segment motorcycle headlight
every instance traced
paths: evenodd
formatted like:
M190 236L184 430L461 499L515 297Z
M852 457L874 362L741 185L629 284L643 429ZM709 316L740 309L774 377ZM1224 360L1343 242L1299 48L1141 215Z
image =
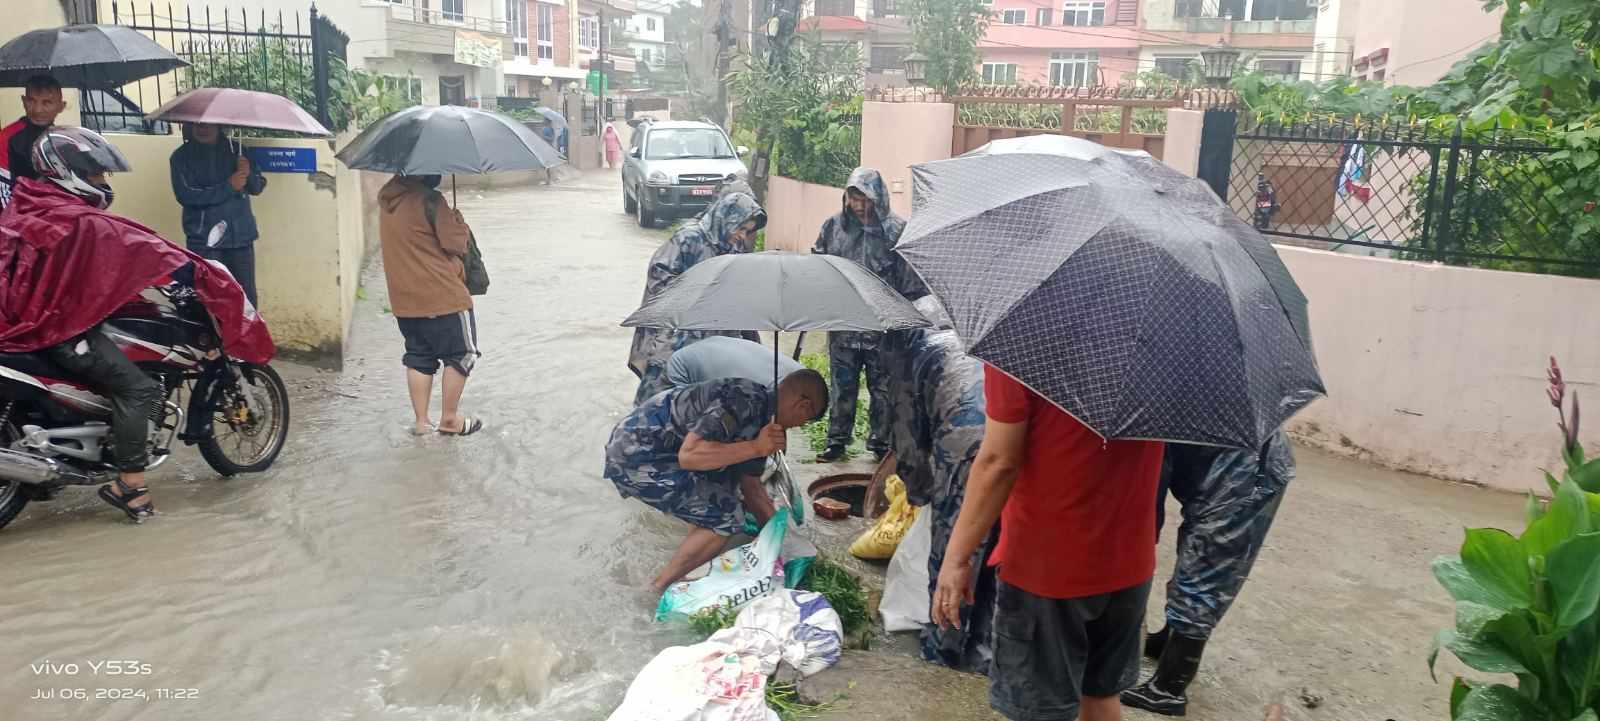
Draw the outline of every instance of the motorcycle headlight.
M748 181L748 170L740 170L733 173L728 174L725 179L728 182L732 182L738 180Z
M668 185L672 184L672 178L662 171L654 171L649 174L646 183L653 185Z

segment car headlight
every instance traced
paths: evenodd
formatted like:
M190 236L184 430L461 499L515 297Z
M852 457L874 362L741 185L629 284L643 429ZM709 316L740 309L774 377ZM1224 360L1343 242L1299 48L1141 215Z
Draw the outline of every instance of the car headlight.
M672 178L662 171L652 171L647 178L647 183L653 185L672 185Z

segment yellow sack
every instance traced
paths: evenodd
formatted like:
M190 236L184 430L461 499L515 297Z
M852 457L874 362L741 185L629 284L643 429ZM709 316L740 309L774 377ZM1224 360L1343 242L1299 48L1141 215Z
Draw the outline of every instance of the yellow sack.
M864 560L887 560L892 557L898 545L913 524L919 509L907 503L906 489L897 475L888 477L885 486L885 495L890 499L890 506L874 525L853 542L849 549L851 555Z

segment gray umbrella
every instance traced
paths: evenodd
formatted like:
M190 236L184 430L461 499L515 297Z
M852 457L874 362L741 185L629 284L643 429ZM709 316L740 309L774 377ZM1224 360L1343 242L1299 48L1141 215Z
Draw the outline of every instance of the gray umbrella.
M0 87L23 86L30 77L42 74L49 75L65 87L100 89L112 88L189 65L189 64L138 31L123 26L85 24L34 30L18 36L0 47Z
M475 174L548 169L565 163L556 149L519 122L494 112L456 106L416 106L384 116L366 129L336 156L350 168L408 175Z
M568 123L565 117L559 112L551 108L543 106L540 106L533 109L539 114L550 121L553 126L558 129L564 129L568 128Z
M913 167L916 210L897 248L946 307L969 353L1019 380L1106 438L1133 438L1257 448L1289 417L1325 391L1313 356L1305 298L1269 243L1221 204L1204 183L1180 174L1141 152L1113 151L1088 141L1056 136L997 141L962 157Z

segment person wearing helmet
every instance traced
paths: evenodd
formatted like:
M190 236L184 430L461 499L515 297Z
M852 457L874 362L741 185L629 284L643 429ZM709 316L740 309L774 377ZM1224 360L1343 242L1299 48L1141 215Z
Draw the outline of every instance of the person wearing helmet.
M244 299L243 290L227 275L137 223L106 211L115 199L109 175L130 170L126 157L96 132L76 127L51 127L34 142L31 160L39 178L19 178L11 203L0 214L0 353L38 353L110 398L112 405L112 456L120 478L100 489L99 496L137 522L155 514L146 485L148 423L162 399L163 388L126 357L101 327L101 322L147 287L164 284L179 276L192 283L215 319L228 354L253 361L271 356L271 338Z

